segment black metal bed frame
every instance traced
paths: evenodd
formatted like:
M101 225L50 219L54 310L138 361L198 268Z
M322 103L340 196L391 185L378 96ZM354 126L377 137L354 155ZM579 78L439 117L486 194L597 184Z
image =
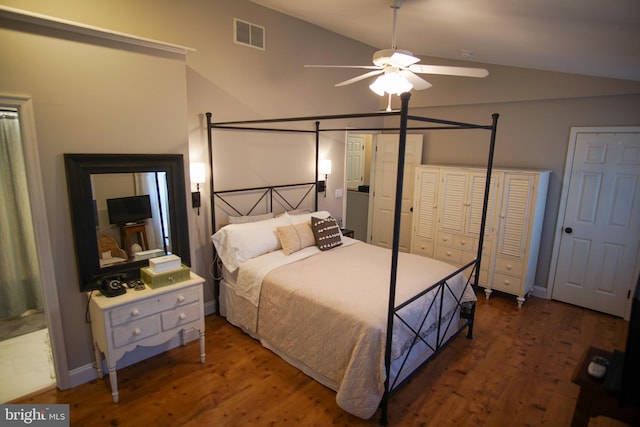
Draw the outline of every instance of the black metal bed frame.
M398 166L396 180L396 197L394 207L394 216L385 355L385 365L386 375L383 398L380 404L381 412L380 424L388 425L388 407L390 395L397 390L428 362L451 340L468 327L467 338L472 339L475 310L475 303L465 307L461 301L462 296L457 297L450 288L448 280L471 267L471 273L464 286L471 286L477 294L485 229L491 177L493 166L498 114L494 112L491 125L481 125L409 115L409 93L403 93L401 97L401 109L389 112L331 115L242 121L212 122L212 113L206 113L207 122L210 175L210 190L212 230L216 230L215 212L217 199L221 200L237 213L242 214L223 199L225 194L247 191L264 191L264 193L252 208L249 213L268 195L271 199L278 188L310 185L310 190L304 195L303 200L317 185L317 178L314 182L288 185L257 187L245 189L218 191L214 190L212 131L216 129L273 132L298 132L315 134L315 177L318 177L318 158L319 139L321 132L334 131L399 131ZM404 168L407 130L446 130L449 129L479 129L491 131L486 170L486 178L477 255L475 259L403 303L396 305L396 290ZM411 330L414 336L410 347L405 355L395 379L391 381L391 359L394 318ZM399 116L400 122L398 127L353 128L320 128L320 121L380 117L387 117ZM425 313L416 332L403 317L399 311L433 290L436 294ZM419 340L434 352L402 381L397 381L406 364L412 350ZM442 317L443 301L448 292L452 295L461 311L461 318L465 320L449 335L454 317L452 317L442 326ZM437 299L441 302L438 306L435 346L430 344L421 336L421 329L432 310ZM315 130L306 130L267 127L263 125L315 121ZM216 313L219 313L219 274L214 274L215 280ZM409 121L431 123L431 126L408 126ZM318 206L318 192L314 191L315 196L314 205L316 211ZM284 201L292 208L296 206Z

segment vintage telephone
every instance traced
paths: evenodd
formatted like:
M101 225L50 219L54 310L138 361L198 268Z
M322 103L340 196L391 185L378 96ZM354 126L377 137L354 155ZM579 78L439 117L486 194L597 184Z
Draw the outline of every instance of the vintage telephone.
M107 297L113 297L127 293L126 292L126 287L124 281L126 275L114 275L101 278L98 282L100 293Z

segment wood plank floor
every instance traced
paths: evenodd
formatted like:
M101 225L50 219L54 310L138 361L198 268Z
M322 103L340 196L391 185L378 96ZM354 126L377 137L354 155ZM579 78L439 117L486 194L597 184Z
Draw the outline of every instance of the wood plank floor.
M473 341L460 336L393 397L390 404L389 426L569 426L579 388L570 381L571 372L587 346L593 345L610 350L623 348L628 324L624 320L553 301L531 298L518 311L514 298L496 295L489 302L479 297ZM14 403L69 403L71 410L71 425L79 426L378 426L378 413L371 420L361 420L342 411L335 403L335 393L309 378L274 355L220 317L208 316L206 320L206 364L199 364L199 345L195 342L118 371L120 403L112 403L108 376L66 391L52 390ZM590 426L608 427L622 424L599 418L591 421Z

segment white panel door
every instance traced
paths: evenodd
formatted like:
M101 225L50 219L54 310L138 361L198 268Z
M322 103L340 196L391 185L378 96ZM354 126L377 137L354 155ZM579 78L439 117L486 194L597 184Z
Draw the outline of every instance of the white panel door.
M357 189L359 186L364 184L365 162L365 157L366 135L362 134L352 134L350 133L347 138L346 169L347 172L346 183L348 189Z
M640 132L619 133L585 132L576 133L573 160L558 252L552 298L618 316L624 316L629 292L633 291L640 238Z
M372 209L370 242L376 245L388 248L392 248L394 210L399 140L399 134L380 134L375 136L375 158L373 174ZM422 135L407 135L406 143L401 214L401 227L399 243L399 250L409 253L410 247L412 218L411 209L413 203L415 166L421 163L422 153Z

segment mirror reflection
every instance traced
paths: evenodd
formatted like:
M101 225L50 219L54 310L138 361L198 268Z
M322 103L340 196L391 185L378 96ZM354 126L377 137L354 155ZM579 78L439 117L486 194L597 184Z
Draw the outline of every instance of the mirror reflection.
M141 173L115 173L91 174L91 187L98 248L97 252L100 268L139 261L171 253L172 249L167 178L166 172L145 172Z

